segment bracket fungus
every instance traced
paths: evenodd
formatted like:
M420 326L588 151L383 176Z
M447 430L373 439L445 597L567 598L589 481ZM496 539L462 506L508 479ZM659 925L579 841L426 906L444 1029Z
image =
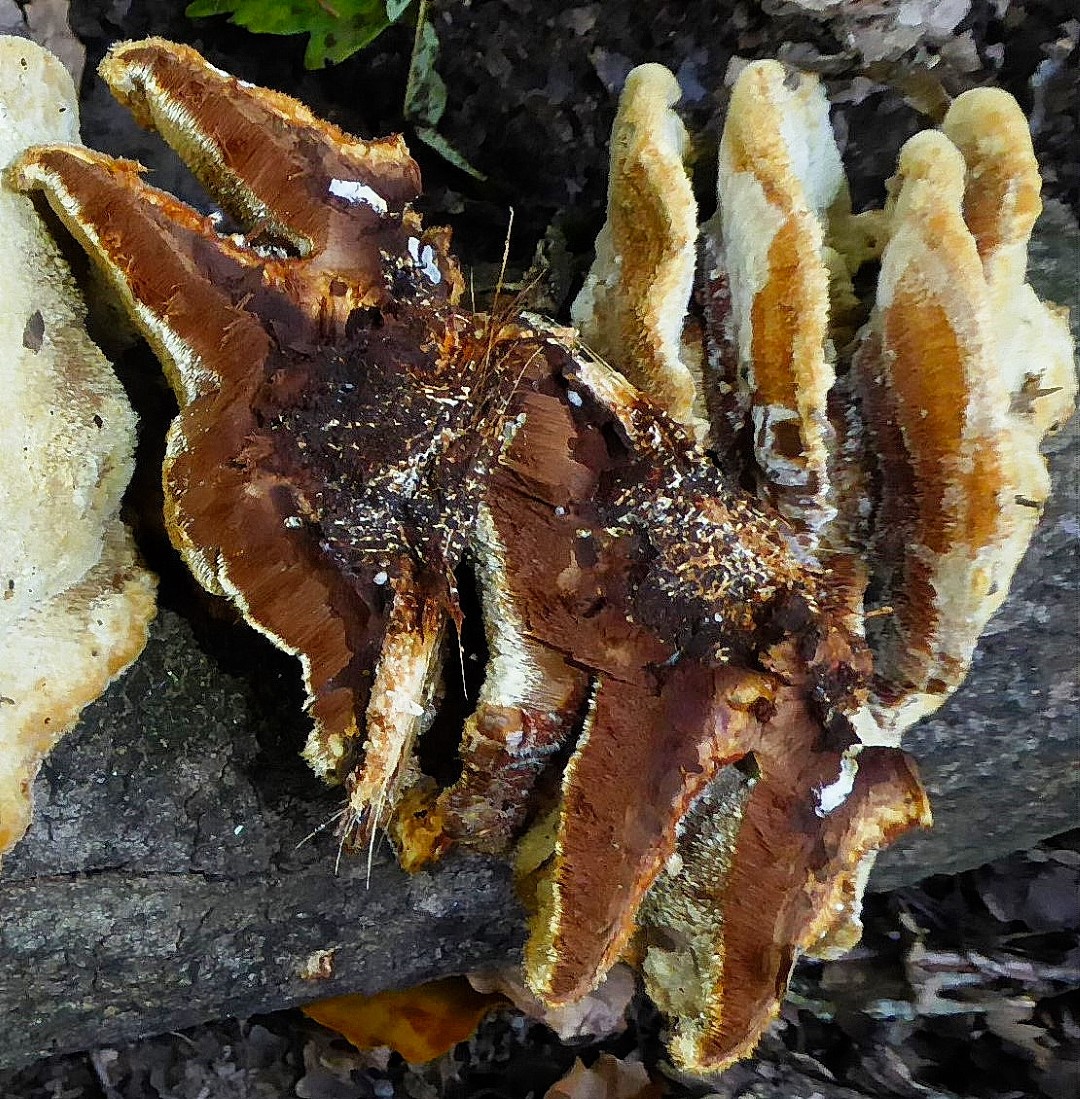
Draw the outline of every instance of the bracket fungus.
M5 261L0 281L0 378L6 405L0 421L0 644L0 855L20 839L29 823L31 786L43 758L88 704L142 651L155 607L153 578L139 565L132 540L119 517L120 498L131 475L136 420L110 365L84 331L85 308L70 270L28 197L0 189L0 237ZM71 79L58 60L28 40L0 37L0 164L5 164L41 138L78 141L77 97Z
M898 734L960 683L982 624L1003 592L1047 492L1039 439L1068 413L1075 388L1064 321L1023 285L1023 246L1037 202L1037 178L1014 103L958 99L943 134L918 137L905 150L888 210L853 217L821 86L767 61L747 66L735 89L720 155L719 213L702 228L681 165L686 143L670 74L653 65L630 74L615 128L609 217L574 317L586 336L514 309L483 316L465 309L447 232L423 228L413 208L420 177L400 138L362 142L315 118L297 102L228 77L187 48L155 40L115 46L100 69L117 96L180 151L215 198L252 232L233 236L143 181L136 166L82 148L56 144L29 151L11 173L17 187L40 190L115 284L164 364L182 406L170 432L164 477L171 537L203 584L232 598L250 623L300 658L313 724L306 757L347 792L346 841L386 826L409 867L459 845L513 854L531 918L524 970L530 989L551 1005L580 999L622 955L639 959L650 994L673 1021L672 1055L689 1070L713 1070L748 1052L778 1008L795 957L845 948L857 937L859 896L875 851L905 829L930 822L927 800ZM418 749L458 664L462 570L476 576L487 649L486 674L459 736L456 775L437 783ZM1028 327L1024 367L1006 361L1012 333L990 301L1007 300ZM877 299L859 303L851 277L862 262L881 263ZM944 167L924 168L925 142L948 146ZM949 187L922 185L929 170L951 173ZM873 612L884 599L897 608L882 628ZM882 516L904 500L899 534Z

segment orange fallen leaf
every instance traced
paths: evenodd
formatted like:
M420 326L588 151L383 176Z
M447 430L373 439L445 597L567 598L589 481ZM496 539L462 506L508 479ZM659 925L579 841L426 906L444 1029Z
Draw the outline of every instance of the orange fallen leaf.
M403 990L392 990L369 996L356 994L327 998L301 1007L307 1016L344 1037L357 1048L365 1050L387 1045L411 1063L427 1062L445 1053L470 1036L488 1012L508 1001L502 995L477 993L464 977L451 977Z

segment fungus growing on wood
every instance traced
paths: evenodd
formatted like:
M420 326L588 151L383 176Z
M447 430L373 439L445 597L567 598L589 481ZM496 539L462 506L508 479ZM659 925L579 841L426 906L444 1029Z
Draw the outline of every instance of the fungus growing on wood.
M712 417L712 445L721 461L786 516L795 553L825 564L833 616L861 635L867 584L898 610L875 635L869 692L859 683L848 710L859 737L841 752L833 782L800 782L818 791L820 816L833 818L815 840L834 862L829 875L799 860L798 830L765 780L785 764L770 753L790 751L786 768L804 766L819 753L787 732L783 713L769 714L773 734L754 748L749 776L726 771L681 819L674 857L649 891L638 917L646 985L654 1000L676 1020L672 1052L682 1063L718 1066L749 1051L783 996L785 975L799 952L828 956L858 941L861 894L876 851L913 822L929 823L929 809L914 777L893 769L877 745L897 745L903 729L944 701L966 675L977 637L1002 601L1050 486L1038 445L1070 414L1076 385L1065 311L1041 304L1025 281L1027 239L1038 209L1038 176L1026 124L1011 96L984 89L960 97L945 118L944 134L920 134L902 154L899 175L937 173L922 193L929 229L916 242L901 181L887 211L853 217L823 93L815 79L790 75L773 61L747 65L734 86L720 152L717 214L701 231L697 297L704 316L702 382ZM910 301L893 316L910 344L882 351L877 334L889 309L899 257L924 268L920 292L937 306L938 328ZM996 294L996 333L967 365L949 357L942 330L972 331L967 294L984 310ZM851 276L887 242L870 320L853 345L852 317L858 315ZM932 408L957 428L919 470L911 469ZM929 585L925 581L927 528L951 540L951 556L937 561ZM897 412L890 373L923 398ZM788 444L763 427L774 420L794 432ZM632 222L634 191L627 188L617 199ZM1027 355L1008 354L1001 345L1026 338ZM996 468L994 479L970 473L989 462ZM781 677L789 693L800 677L790 669ZM914 508L927 526L903 518ZM798 878L818 884L800 892ZM629 81L623 97L640 94ZM655 134L672 133L660 119Z
M0 727L0 855L24 834L31 817L31 786L45 756L91 701L142 651L155 607L153 578L139 566L131 537L119 518L120 498L131 475L136 419L108 362L85 333L85 308L67 264L26 196L0 189L0 241L5 259L0 280L0 384L6 398L0 425ZM55 57L26 39L2 37L0 47L0 166L43 137L72 142L78 141L77 99L70 77Z
M1026 281L1027 240L1040 208L1040 181L1026 122L1014 100L998 90L979 89L960 96L947 113L942 131L918 134L903 146L886 216L886 242L873 312L856 355L856 376L882 484L877 548L886 598L897 610L885 624L879 646L874 708L883 727L897 733L940 706L967 674L979 636L1007 594L1012 576L1033 534L1051 485L1039 448L1044 436L1071 415L1076 386L1067 311L1040 302Z
M708 428L696 362L683 348L684 314L693 284L697 234L697 208L684 166L690 142L681 120L671 109L682 95L675 77L660 64L645 64L633 70L627 79L612 132L607 219L596 244L594 263L572 309L572 318L588 346L615 366L693 434L703 436Z
M876 849L930 815L912 760L900 749L888 641L868 645L863 628L867 581L890 582L899 596L914 573L888 546L866 464L911 471L929 498L947 466L894 462L894 384L877 382L874 356L899 331L933 335L923 316L967 324L948 300L895 314L913 193L905 182L889 211L863 220L890 228L882 287L853 369L848 346L858 312L850 276L876 246L850 209L819 86L757 62L740 76L722 146L718 218L701 234L681 166L686 135L672 109L675 81L653 65L630 75L617 123L608 222L576 316L604 351L601 360L572 331L526 313L478 314L464 309L446 232L424 229L412 208L420 178L399 137L366 143L345 135L285 97L234 81L187 48L156 40L114 47L101 70L117 94L187 158L215 197L259 236L222 236L210 221L141 181L135 166L78 148L46 145L21 158L13 178L41 191L110 276L164 363L182 406L170 432L165 474L168 529L197 576L301 662L314 726L306 755L319 772L346 785L345 841L356 843L386 825L410 868L458 844L513 855L531 916L524 978L549 1005L580 999L626 952L641 959L648 990L674 1021L673 1054L689 1070L714 1070L749 1051L778 1007L795 957L847 947L857 937L859 896ZM485 677L462 728L455 776L425 774L418 745L436 716L444 677L459 674L463 571L476 578L487 645ZM1075 387L1069 368L1031 367L1058 380L1050 415L1038 384L1025 391L1033 409L986 422L999 450L1020 430L1027 446L1064 413ZM924 373L967 397L968 376L928 337L918 353ZM982 487L967 464L948 491L963 514ZM992 266L1024 216L983 232ZM960 125L956 129L986 162L979 119ZM1020 542L992 517L986 546ZM984 438L982 421L948 443Z

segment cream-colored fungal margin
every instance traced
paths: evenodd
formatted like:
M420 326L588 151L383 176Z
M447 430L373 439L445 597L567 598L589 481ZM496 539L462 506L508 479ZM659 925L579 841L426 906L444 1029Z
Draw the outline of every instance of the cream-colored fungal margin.
M633 70L626 80L612 134L607 220L596 240L596 259L570 313L585 342L690 431L692 436L702 440L708 429L700 383L682 353L682 332L693 285L697 234L697 208L684 165L689 143L685 128L673 108L681 94L675 77L663 66L648 63Z
M575 377L592 395L597 401L610 411L631 441L642 446L652 445L655 449L660 446L660 439L650 438L639 422L635 414L641 394L621 373L591 355L575 355Z
M387 816L394 809L410 766L414 766L414 744L434 715L433 700L442 667L441 654L446 614L434 605L427 605L409 586L410 576L396 584L392 609L372 686L366 717L366 736L362 769L350 796L349 810L353 819L367 829L384 824Z
M253 611L246 594L231 577L227 562L219 547L204 548L196 543L179 517L181 513L174 495L170 491L165 498L166 525L170 538L197 580L211 593L224 596L237 608L245 622L281 650L300 662L307 709L314 705L318 693L314 678L315 669L310 654L282 637L275 629L259 619ZM332 732L316 722L301 754L316 773L328 782L334 781L349 742L360 736L354 715L346 727ZM293 573L290 577L290 594L297 606L319 606L326 595L314 575L297 576ZM169 440L181 436L178 419L171 426ZM329 628L343 632L340 621L331 620ZM324 679L340 670L322 668ZM284 578L286 572L279 567L277 573L279 579ZM167 458L165 467L167 483L169 466Z
M835 379L830 331L830 265L839 262L826 248L829 215L848 213L847 185L830 125L827 96L817 79L803 74L792 84L782 64L760 60L745 67L733 89L718 159L718 212L707 231L720 234L720 250L727 264L739 364L739 384L747 396L753 428L754 452L765 495L814 542L836 513L831 500L829 462L834 440L825 402Z
M1004 600L1016 568L1031 539L1051 485L1039 447L1044 433L1070 413L1076 390L1071 341L1063 312L1041 304L1025 282L1022 256L1037 208L1037 176L1026 126L1002 116L1003 100L993 96L959 99L945 124L962 149L940 133L919 133L904 146L888 211L889 232L869 334L881 342L881 382L890 392L907 455L916 472L921 502L907 542L903 601L877 669L890 688L888 702L876 705L879 720L899 732L938 708L966 677L979 635ZM883 456L883 476L890 478L888 456Z
M186 517L174 485L172 471L176 462L189 448L183 410L173 419L167 431L165 453L163 459L163 483L168 487L164 497L163 509L166 529L172 542L195 578L205 590L216 595L226 595L225 571L219 547L203 547L190 534ZM267 634L274 643L293 655L298 655L275 636ZM232 598L238 600L238 606L243 606L243 599L232 584L228 586Z
M27 198L4 186L0 191L0 387L6 403L0 421L0 854L19 839L30 821L30 787L44 757L82 711L142 650L155 609L153 577L139 566L130 536L118 519L120 499L132 471L136 419L107 361L85 333L85 307L61 254ZM27 39L0 37L0 166L5 166L30 144L44 140L78 142L76 91L60 62Z
M552 997L552 987L557 969L562 959L561 939L564 934L562 874L565 864L565 854L561 841L564 828L565 798L575 781L577 766L595 725L599 692L602 681L598 679L593 686L575 750L567 764L562 779L560 805L551 864L539 877L536 892L536 911L530 922L530 933L525 945L523 963L526 985L530 991L550 1006L560 1006L560 1001ZM522 847L528 850L530 845L523 840ZM607 968L600 968L599 973L604 974Z

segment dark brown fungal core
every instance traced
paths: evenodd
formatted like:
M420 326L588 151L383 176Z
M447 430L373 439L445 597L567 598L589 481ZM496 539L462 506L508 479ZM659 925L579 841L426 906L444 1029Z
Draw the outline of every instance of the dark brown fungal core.
M316 770L347 788L344 840L359 845L385 825L410 869L458 844L515 856L533 914L525 965L527 982L549 1004L575 1000L597 984L637 934L648 990L675 1022L673 1054L690 1069L718 1068L749 1051L780 1004L795 956L848 944L872 853L930 813L914 767L883 719L894 682L875 665L861 628L865 572L847 535L869 522L860 501L835 501L836 491L864 492L858 419L825 404L834 370L823 354L830 310L820 228L790 179L756 184L781 210L767 278L754 298L715 234L703 243L695 333L708 383L695 397L693 370L664 371L677 339L630 331L648 394L583 348L573 331L523 313L475 314L459 304L462 282L445 231L423 229L413 209L420 177L400 138L362 142L319 120L292 99L234 81L187 48L153 40L114 47L101 69L117 96L180 151L218 201L253 231L247 238L219 235L213 222L142 182L135 166L81 148L41 147L19 160L11 176L19 188L39 188L107 274L164 364L182 407L170 433L164 476L169 532L202 584L231 598L254 626L301 659L314 727L305 753ZM627 84L645 107L619 113L637 139L621 146L620 179L648 182L648 220L614 195L611 208L624 234L680 232L642 252L665 276L665 299L686 308L695 210L670 219L669 190L649 172L681 170L681 151L654 157L676 82L652 65ZM423 772L416 744L434 719L444 678L457 675L463 611L456 580L463 570L476 577L488 665L459 742L460 769L445 787ZM639 269L605 336L616 342L647 313L651 273ZM749 114L782 94L783 72L754 65L739 97ZM757 172L751 116L732 131L731 173ZM887 388L869 412L917 404L921 396ZM853 386L871 385L880 360L869 341ZM907 473L885 453L878 476L895 494ZM795 83L802 110L820 130L814 89ZM712 415L713 451L699 446L700 407ZM939 488L931 486L908 523L917 528ZM869 432L870 440L893 441L905 424ZM901 317L889 314L881 339L902 330ZM906 563L901 585L927 584ZM917 333L905 335L908 355L921 356ZM738 355L755 348L758 377ZM614 284L595 279L594 305ZM743 490L749 479L776 509ZM933 481L913 459L910 476Z

